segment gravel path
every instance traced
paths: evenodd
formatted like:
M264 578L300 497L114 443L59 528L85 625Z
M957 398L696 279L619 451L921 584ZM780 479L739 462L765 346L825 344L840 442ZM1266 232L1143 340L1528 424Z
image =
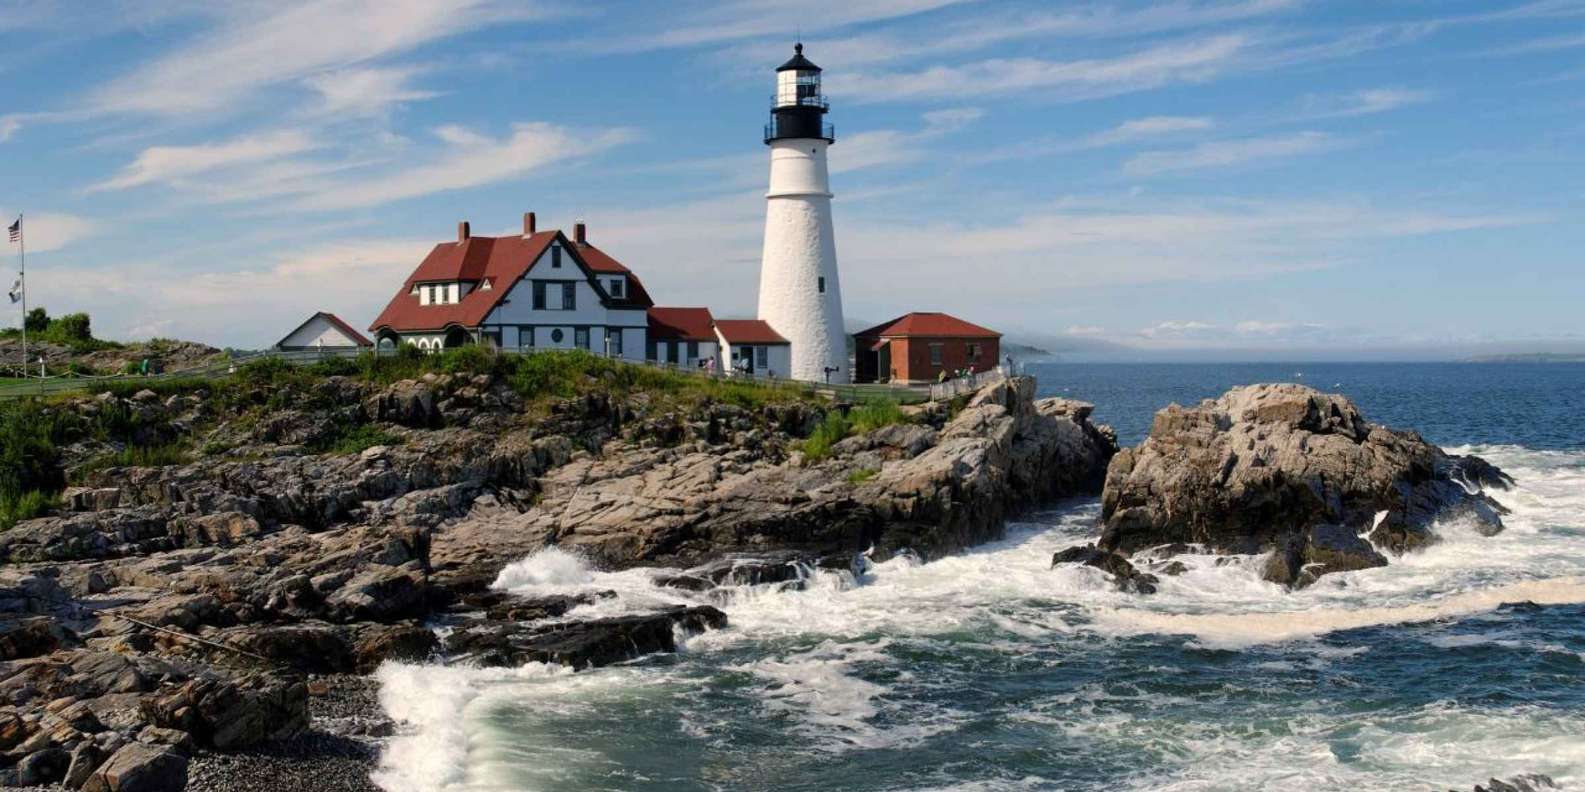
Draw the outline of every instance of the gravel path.
M310 697L311 731L291 740L262 745L250 750L224 753L201 752L191 760L187 792L233 792L238 789L253 792L381 792L368 778L378 759L383 737L389 736L393 725L376 702L378 685L372 678L344 675L318 677L311 681L311 690L323 691Z

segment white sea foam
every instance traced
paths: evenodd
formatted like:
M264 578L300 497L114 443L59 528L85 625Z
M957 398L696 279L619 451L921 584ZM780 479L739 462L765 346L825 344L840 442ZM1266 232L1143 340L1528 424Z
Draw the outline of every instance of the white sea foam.
M683 698L711 692L756 711L788 741L821 752L910 747L957 726L968 714L925 700L934 680L917 676L905 650L934 645L1019 655L1039 646L1082 640L1132 641L1142 634L1183 635L1188 646L1257 647L1296 641L1281 659L1263 658L1249 665L1260 674L1281 676L1341 662L1370 648L1312 641L1326 633L1372 626L1476 617L1508 603L1571 604L1585 602L1585 453L1539 452L1509 446L1455 449L1485 456L1519 479L1516 489L1495 495L1509 509L1506 532L1491 538L1455 521L1435 528L1443 541L1380 568L1326 576L1308 589L1289 593L1260 579L1261 557L1177 556L1188 571L1163 578L1156 596L1118 593L1103 573L1087 567L1049 568L1052 552L1093 538L1097 504L1081 504L1010 529L1008 539L921 566L902 558L874 565L859 582L844 574L816 571L804 590L746 589L719 600L732 626L690 639L683 665L638 664L572 674L542 667L497 671L397 665L381 669L382 702L404 727L384 756L377 781L388 790L528 790L569 788L570 779L600 777L604 787L637 786L616 751L639 736L595 738L558 731L563 720L672 712L675 736L698 745L725 746L744 725L731 704L682 705ZM1443 703L1364 721L1322 711L1237 711L1218 721L1174 716L1190 699L1096 687L1007 714L1012 720L1050 729L1053 741L1081 739L1090 750L1148 757L1156 769L1119 787L1183 792L1232 788L1295 790L1356 784L1377 788L1467 787L1492 775L1547 771L1565 781L1585 782L1585 714L1529 708L1465 708ZM574 611L569 618L647 610L657 605L699 601L695 594L653 585L659 570L597 571L578 557L551 548L507 567L494 587L525 594L612 590L618 595ZM1048 788L1044 778L957 782L945 777L914 786L950 789ZM1467 638L1435 635L1428 644L1456 652ZM1534 652L1574 652L1538 641ZM701 784L684 772L676 786ZM1494 644L1518 639L1487 634ZM736 788L719 779L705 786Z

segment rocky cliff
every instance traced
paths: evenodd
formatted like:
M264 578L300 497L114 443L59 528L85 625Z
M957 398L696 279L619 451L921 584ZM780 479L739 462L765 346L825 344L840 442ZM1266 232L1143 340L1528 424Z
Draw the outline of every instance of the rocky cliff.
M905 420L843 438L815 460L803 440L842 408L805 397L724 400L591 382L569 398L540 398L499 373L435 374L385 385L350 376L225 383L182 393L107 394L47 405L38 418L63 426L115 426L117 433L73 435L59 453L70 487L57 514L22 522L0 535L0 709L0 784L65 782L70 789L180 789L192 750L230 750L304 731L312 674L366 672L385 660L460 657L483 663L559 662L586 667L673 647L675 632L722 627L725 617L709 605L587 621L560 619L580 601L517 598L487 590L504 565L549 544L577 551L611 568L639 565L693 566L675 584L698 588L726 584L745 574L775 578L789 563L846 563L856 552L940 554L997 536L1012 511L1053 498L1098 491L1115 444L1108 429L1090 424L1088 404L1034 398L1031 380L989 385L963 405L916 408ZM182 444L187 462L157 466L106 466L135 442ZM442 643L431 627L452 627Z
M1173 405L1157 413L1148 439L1140 446L1120 452L1110 463L1103 498L1104 529L1098 545L1101 550L1125 554L1151 547L1196 544L1227 553L1270 552L1265 578L1290 586L1306 586L1322 574L1388 564L1386 555L1411 551L1435 540L1432 525L1441 520L1468 519L1486 533L1502 531L1502 507L1482 491L1512 484L1506 475L1478 457L1448 455L1413 432L1391 429L1368 422L1348 398L1297 385L1256 385L1236 389L1189 409Z

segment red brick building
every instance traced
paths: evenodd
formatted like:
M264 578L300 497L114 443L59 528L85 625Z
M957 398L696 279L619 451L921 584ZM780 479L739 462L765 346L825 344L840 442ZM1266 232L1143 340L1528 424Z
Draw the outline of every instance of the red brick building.
M966 368L977 373L998 366L1001 334L943 313L931 312L914 312L855 334L855 382L894 382L910 384L935 382L944 371L949 376Z

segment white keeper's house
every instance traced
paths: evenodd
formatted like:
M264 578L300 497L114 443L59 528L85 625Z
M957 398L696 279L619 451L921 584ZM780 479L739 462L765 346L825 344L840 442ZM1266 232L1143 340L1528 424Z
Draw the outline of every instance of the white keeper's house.
M589 243L584 223L576 223L571 240L558 230L537 230L534 213L526 213L522 235L495 237L472 236L467 222L460 223L456 241L436 244L369 328L381 349L408 342L428 351L484 342L502 349L577 348L634 360L644 359L647 347L648 311L654 304L638 278L626 267Z

